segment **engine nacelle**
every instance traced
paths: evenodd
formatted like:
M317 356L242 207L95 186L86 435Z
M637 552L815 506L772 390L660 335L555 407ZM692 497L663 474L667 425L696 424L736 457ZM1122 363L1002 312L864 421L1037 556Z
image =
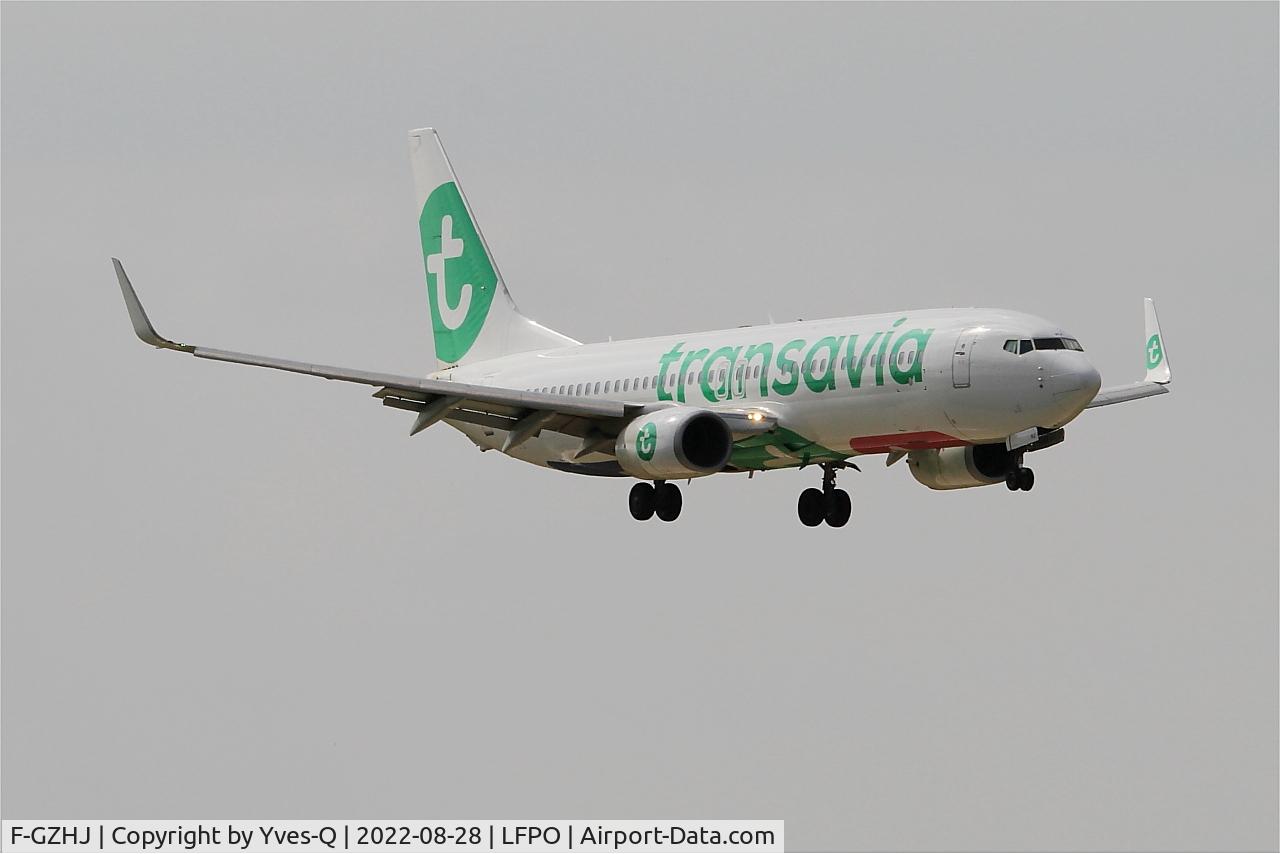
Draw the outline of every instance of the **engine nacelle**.
M964 488L1003 483L1006 475L1017 467L1019 454L1008 450L1003 443L913 451L908 454L908 462L912 474L918 482L932 489L943 490Z
M691 407L675 406L644 415L632 421L618 436L615 447L616 458L623 469L632 476L643 479L678 479L712 474L721 470L728 462L732 449L732 434L724 420L713 412Z

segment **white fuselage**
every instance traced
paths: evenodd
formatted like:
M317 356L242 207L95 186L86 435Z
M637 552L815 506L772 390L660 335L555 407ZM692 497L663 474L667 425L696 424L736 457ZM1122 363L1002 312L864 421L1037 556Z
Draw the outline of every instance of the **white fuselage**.
M1074 340L1059 326L1031 315L998 309L933 309L739 328L567 347L516 354L442 370L434 376L471 383L646 404L683 404L707 409L758 410L774 415L793 433L840 456L995 442L1030 427L1058 428L1076 417L1098 392L1101 377L1079 349L1006 349L1007 342ZM591 465L611 459L609 455L580 456L581 439L548 431L510 451L512 457L536 464L592 474ZM450 421L482 448L501 448L505 431ZM772 458L758 466L745 457L738 470L800 463Z

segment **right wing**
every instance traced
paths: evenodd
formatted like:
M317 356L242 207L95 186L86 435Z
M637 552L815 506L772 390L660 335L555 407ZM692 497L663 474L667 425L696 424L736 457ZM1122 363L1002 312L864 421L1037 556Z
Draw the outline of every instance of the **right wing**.
M584 437L584 447L591 443L612 453L612 440L627 422L651 407L602 399L589 399L343 368L229 351L175 342L160 335L151 323L119 260L111 259L136 336L144 342L158 348L186 352L198 358L256 366L377 387L375 394L386 406L418 412L410 436L445 418L501 429L510 433L502 450L508 451L545 429Z
M1126 385L1103 388L1085 408L1091 408L1129 401L1166 393L1170 390L1171 371L1153 300L1147 297L1144 301L1144 318L1145 334L1144 356L1146 371L1144 380Z

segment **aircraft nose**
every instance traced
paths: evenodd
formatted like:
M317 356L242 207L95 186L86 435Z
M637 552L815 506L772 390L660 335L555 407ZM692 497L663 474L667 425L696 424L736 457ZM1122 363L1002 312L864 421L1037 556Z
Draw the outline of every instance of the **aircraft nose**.
M1088 400L1092 400L1097 394L1101 387L1101 376L1099 371L1090 363L1086 361L1081 370L1082 387L1088 391Z
M1055 366L1049 370L1048 384L1052 392L1056 410L1060 409L1065 421L1074 418L1095 397L1101 386L1101 375L1080 353L1072 353L1069 361Z

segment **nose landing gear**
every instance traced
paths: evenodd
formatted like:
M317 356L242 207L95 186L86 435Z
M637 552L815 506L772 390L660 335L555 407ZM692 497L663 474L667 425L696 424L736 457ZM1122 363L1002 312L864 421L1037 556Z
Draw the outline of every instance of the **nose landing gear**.
M799 497L797 508L799 519L805 526L816 527L824 521L831 527L842 527L849 521L851 514L851 499L846 491L836 488L836 476L837 464L828 463L822 465L824 473L821 490L813 488L805 489Z
M630 514L638 521L648 520L656 514L661 521L671 522L679 517L682 507L682 494L676 485L661 480L651 484L643 481L633 485L628 498Z

